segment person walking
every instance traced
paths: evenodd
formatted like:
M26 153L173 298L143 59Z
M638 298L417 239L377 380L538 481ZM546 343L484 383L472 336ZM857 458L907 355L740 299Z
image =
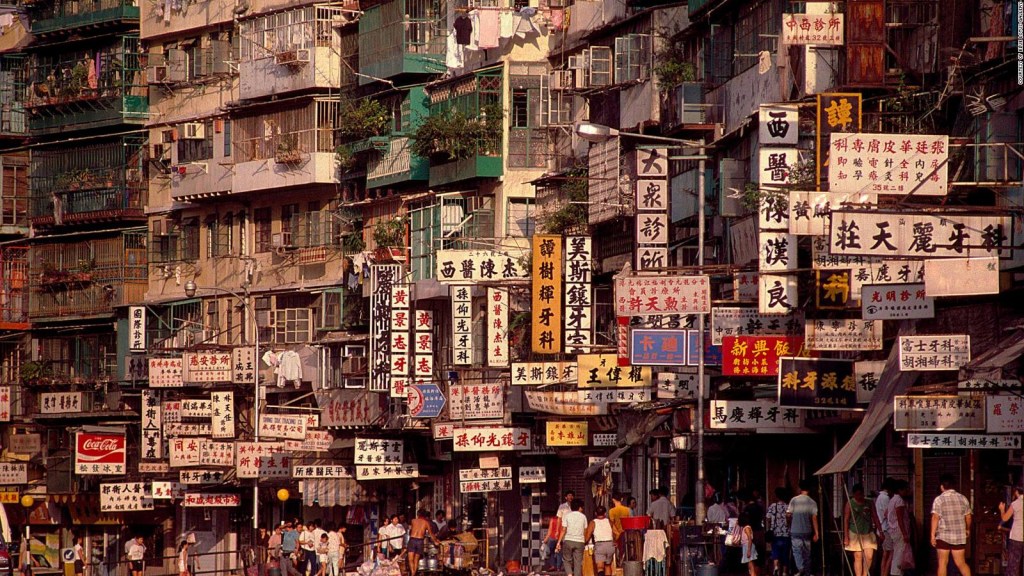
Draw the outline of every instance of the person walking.
M187 539L182 539L177 549L177 568L180 576L192 576L189 571L188 564L189 558L189 549L190 545Z
M648 515L651 517L654 529L665 529L671 521L675 511L674 507L667 497L667 491L663 489L652 489L650 492L651 501L648 507Z
M435 535L435 527L433 523L430 519L429 512L425 509L421 509L411 524L407 549L408 551L408 561L409 573L413 576L415 576L419 568L419 561L423 554L425 541L428 538L438 545L440 544Z
M129 544L126 555L130 563L131 576L142 576L144 569L144 560L146 551L146 547L142 536L138 536Z
M276 526L268 539L267 548L269 559L274 560L279 560L280 556L280 549L282 541L282 525Z
M557 545L560 537L561 527L561 519L556 513L548 516L546 525L547 529L545 540L545 544L547 551L547 557L544 569L549 571L561 572L563 567L562 555L556 552Z
M403 552L406 532L404 527L400 522L400 518L398 514L391 516L391 522L379 530L378 537L380 542L379 547L380 552L384 554L386 558L391 559L395 558Z
M294 567L294 561L298 552L299 534L291 522L285 522L282 532L282 540L280 548L280 567L282 576L301 576L300 572Z
M588 522L586 516L580 511L583 503L573 499L570 503L570 512L564 515L561 521L561 526L558 543L556 545L556 552L561 552L565 571L568 576L583 576L583 553L586 540L585 535Z
M772 576L787 576L790 570L789 566L791 549L789 525L787 520L788 498L788 491L783 487L776 487L775 492L776 501L767 507L766 518L766 528L770 535L772 570Z
M910 517L904 497L908 494L909 484L904 480L894 480L891 486L893 492L887 510L887 519L889 527L887 539L891 540L893 548L889 576L903 576L903 568L906 564L905 557L913 557L912 549L908 554L908 548L910 544Z
M328 539L327 562L326 560L327 567L325 572L327 576L339 576L340 572L340 567L341 551L343 540L342 529L336 529L333 523L326 526Z
M563 502L559 506L557 510L556 514L559 519L563 518L565 515L572 511L571 507L571 503L575 497L573 490L569 490L564 493L563 498Z
M74 570L75 576L84 576L86 561L85 551L83 545L84 538L80 535L76 535L74 539L74 544L73 548L74 556Z
M595 511L595 518L589 522L585 530L584 541L589 543L593 537L594 549L594 559L596 566L595 575L611 576L613 560L615 553L614 534L611 521L606 515L606 509L602 506L598 506Z
M818 507L816 502L809 494L812 484L810 480L804 479L799 483L800 493L790 501L787 510L792 551L797 572L801 576L806 576L811 573L812 552L812 545L819 540Z
M751 518L746 512L740 514L738 521L741 526L741 563L747 567L748 572L748 576L760 576L760 571L758 561L758 553Z
M890 572L893 556L893 546L892 539L887 537L890 528L888 522L887 510L893 491L892 485L894 481L891 477L887 477L883 481L878 495L875 500L875 511L880 523L880 531L882 555L880 570L880 574L884 576L888 576Z
M938 558L938 576L946 576L950 556L962 576L971 576L971 570L965 559L966 544L970 537L972 515L969 500L957 491L954 476L944 473L940 478L941 493L933 502L931 518L931 544L936 549Z
M1018 486L1013 489L1013 499L1008 507L1003 501L999 503L1000 518L1003 522L1012 521L1007 546L1006 568L1004 574L1008 576L1020 576L1022 572L1022 560L1024 560L1024 488Z
M858 483L851 488L849 501L844 505L843 520L844 550L853 553L854 558L853 563L855 576L868 576L873 561L874 553L877 548L876 532L880 531L880 523L875 512L873 501L865 497L863 486Z

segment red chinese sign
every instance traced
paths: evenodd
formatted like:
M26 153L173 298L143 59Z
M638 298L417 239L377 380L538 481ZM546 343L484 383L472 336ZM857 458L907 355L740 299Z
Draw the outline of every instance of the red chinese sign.
M495 428L478 427L474 428L453 428L453 446L455 452L478 451L496 451L529 450L533 449L532 434L528 428L495 427Z
M191 493L186 493L182 502L182 507L232 507L240 505L240 496L236 494Z
M722 339L723 364L722 369L723 376L778 376L779 357L786 357L797 356L803 347L803 338L788 336L727 336Z

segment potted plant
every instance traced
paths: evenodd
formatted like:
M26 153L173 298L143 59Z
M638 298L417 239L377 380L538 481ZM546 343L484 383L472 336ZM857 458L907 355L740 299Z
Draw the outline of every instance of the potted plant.
M372 99L363 99L356 104L348 103L338 118L338 134L343 140L355 141L369 139L374 139L386 136L390 131L392 120L390 112L382 102ZM378 144L371 141L370 146Z
M399 217L394 218L378 220L374 226L373 235L374 241L377 247L373 255L377 261L405 261L405 247L406 219Z
M275 162L282 164L295 164L302 161L302 154L298 146L298 134L285 134L280 137L275 156Z

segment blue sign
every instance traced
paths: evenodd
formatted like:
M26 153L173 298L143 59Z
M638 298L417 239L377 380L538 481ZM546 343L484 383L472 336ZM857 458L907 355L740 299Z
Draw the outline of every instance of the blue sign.
M408 399L410 410L410 416L416 418L435 418L439 416L446 403L446 399L440 388L436 384L430 383L418 384L410 386Z
M721 346L712 345L711 341L710 334L706 333L704 337L704 361L706 366L721 366L723 361ZM699 339L697 330L688 330L688 352L687 365L695 367L699 365L698 346Z
M687 366L686 330L633 329L631 335L630 361L631 365L640 366Z

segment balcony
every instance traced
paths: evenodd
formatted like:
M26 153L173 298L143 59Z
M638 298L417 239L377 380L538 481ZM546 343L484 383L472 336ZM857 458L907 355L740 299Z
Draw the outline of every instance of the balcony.
M147 269L146 230L125 231L113 237L74 242L35 245L31 249L29 272L30 295L29 302L29 317L34 320L100 317L113 314L114 308L142 301L148 286Z
M413 153L413 141L410 136L429 113L428 102L422 87L415 87L403 93L389 95L379 100L392 114L390 134L362 139L347 145L353 154L363 153L367 156L366 169L366 188L371 189L394 185L412 181L427 181L429 176L429 160Z
M456 115L483 123L486 128L482 135L469 151L464 149L465 142L461 142L462 150L456 153L454 148L443 142L439 143L439 153L432 158L429 174L429 183L431 187L453 184L476 178L499 178L503 173L502 142L502 128L505 123L501 109L503 78L501 69L491 69L474 73L437 84L428 88L431 115Z
M28 220L29 186L28 174L29 164L29 151L0 153L0 201L0 236L8 237L13 236L24 236L28 234Z
M378 78L391 79L407 74L440 74L446 70L444 63L447 33L445 13L436 2L428 0L390 0L366 9L359 21L358 53L359 55L360 85L372 83Z
M67 33L84 28L94 29L122 24L133 24L137 26L140 18L140 10L135 0L59 0L52 2L41 2L32 10L31 33L39 38L59 32Z
M334 136L340 105L339 98L316 98L285 108L280 103L264 113L253 111L247 116L240 115L233 120L235 169L232 181L232 192L241 193L293 186L333 185L339 182Z
M29 63L30 84L26 105L32 112L28 128L41 135L126 124L142 124L148 120L148 85L140 61L139 40L137 36L124 36L102 48L34 54Z
M144 209L147 186L145 167L145 136L126 136L61 148L40 149L32 156L31 197L29 218L33 225L39 227L58 227L105 221L145 220Z
M27 60L24 54L0 54L0 137L23 138L27 135L27 127L25 107L26 89L26 80L28 72Z
M29 293L27 289L28 269L28 246L8 246L0 249L0 330L27 330L29 326L28 316L29 304Z
M244 100L310 89L341 89L343 79L350 79L343 71L342 58L348 52L354 51L354 32L343 37L340 25L347 21L347 13L339 6L315 5L264 15L240 22L239 96Z

